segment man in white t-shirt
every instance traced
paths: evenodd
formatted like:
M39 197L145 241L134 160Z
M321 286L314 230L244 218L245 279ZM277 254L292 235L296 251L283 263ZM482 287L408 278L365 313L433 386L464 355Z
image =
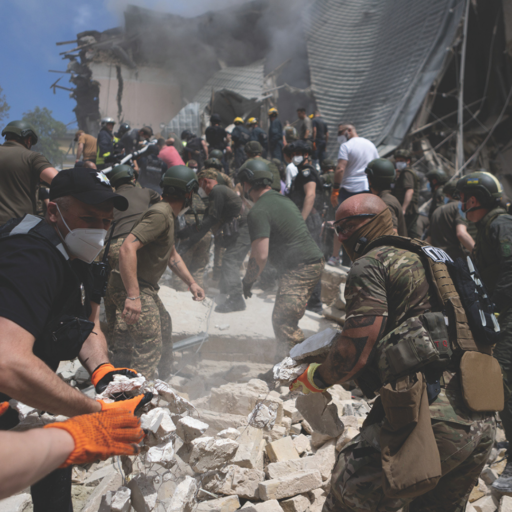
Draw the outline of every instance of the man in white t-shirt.
M380 157L378 151L373 143L367 139L358 136L355 127L350 124L340 124L338 128L338 140L340 143L340 147L338 155L338 161L334 176L331 202L335 210L345 200L354 195L365 192L369 192L369 187L367 177L365 171L369 162ZM340 263L339 257L338 257L341 245L335 237L333 255L327 263L334 266Z

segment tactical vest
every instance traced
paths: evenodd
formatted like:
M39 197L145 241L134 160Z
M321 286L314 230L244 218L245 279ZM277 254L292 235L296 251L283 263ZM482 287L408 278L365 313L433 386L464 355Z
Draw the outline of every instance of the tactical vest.
M505 209L498 207L488 212L479 223L475 244L474 253L475 262L484 283L491 294L494 290L500 275L500 269L496 262L496 256L492 244L489 243L490 231L490 226L498 217L508 213Z
M413 177L414 183L414 189L413 196L411 200L411 205L418 205L419 199L419 193L420 185L418 177L415 171L411 169L407 168L401 171L401 176L406 172L410 173ZM402 206L405 198L406 189L399 186L395 182L395 186L393 190L393 194L399 201Z
M42 240L54 248L56 257L69 269L66 277L70 276L72 282L66 282L66 286L69 291L61 309L51 314L41 334L36 340L34 347L34 354L55 369L59 362L65 360L71 360L77 357L85 341L94 327L94 323L89 321L86 308L82 302L82 295L81 282L70 264L69 257L61 240L52 226L45 222L43 218L28 214L21 218L11 220L0 228L0 248L2 240L14 237L30 237L38 240ZM87 289L83 292L87 295Z
M480 353L485 364L493 365L493 372L492 391L495 395L503 391L503 386L495 379L502 375L495 365L496 361L492 356L492 346L475 339L469 325L465 310L445 263L449 258L443 251L420 240L394 236L384 236L369 242L361 253L366 254L376 247L389 246L409 251L418 255L425 269L427 279L430 285L432 305L434 312L426 312L418 317L409 318L383 338L377 342L375 358L378 368L370 368L362 373L358 381L365 394L375 392L383 385L409 374L419 371L435 373L434 380L440 376L444 370L458 371L468 358L464 359L465 353ZM482 405L482 395L470 395L467 399L463 383L463 395L472 410L485 410L486 404ZM492 404L495 410L499 410L499 400ZM478 376L472 374L473 383ZM479 375L485 380L491 377ZM485 384L480 388L486 388Z
M309 171L314 177L316 185L314 207L321 214L324 201L323 200L324 194L323 183L316 170L312 165L305 165L298 171L300 173ZM297 175L292 182L289 193L289 198L296 204L299 209L302 209L304 203L305 195L304 188L297 185Z

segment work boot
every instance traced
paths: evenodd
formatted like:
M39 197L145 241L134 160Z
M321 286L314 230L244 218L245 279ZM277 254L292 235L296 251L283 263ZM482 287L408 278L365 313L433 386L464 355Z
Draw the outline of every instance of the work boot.
M246 310L246 304L242 295L240 294L235 295L230 295L224 304L218 305L215 309L216 312L225 313L240 311Z
M512 493L512 461L510 457L503 472L492 484L492 488L500 492L505 493Z

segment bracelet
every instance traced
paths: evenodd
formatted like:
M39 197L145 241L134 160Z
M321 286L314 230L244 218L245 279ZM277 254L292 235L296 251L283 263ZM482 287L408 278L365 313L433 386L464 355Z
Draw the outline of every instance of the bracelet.
M140 295L136 297L127 297L127 299L132 300L136 300L141 298L141 295Z

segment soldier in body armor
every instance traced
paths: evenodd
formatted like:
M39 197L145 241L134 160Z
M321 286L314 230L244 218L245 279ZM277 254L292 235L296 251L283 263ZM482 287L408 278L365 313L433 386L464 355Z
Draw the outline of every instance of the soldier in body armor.
M502 492L512 492L512 460L510 453L512 442L512 303L512 216L499 206L502 195L502 188L496 177L486 172L474 172L458 180L457 187L462 209L468 221L476 224L477 230L473 257L482 280L499 315L499 322L501 330L500 338L492 354L498 359L503 372L505 396L505 408L500 414L509 448L507 465L501 476L493 482L493 487Z
M421 236L417 229L418 211L418 204L420 184L418 177L411 167L411 154L409 150L403 149L398 149L394 154L396 173L397 177L393 189L393 194L398 200L402 206L402 210L409 237L414 238Z
M354 379L368 398L379 394L359 434L342 449L333 472L330 492L323 511L396 511L403 509L426 512L463 511L471 491L487 460L495 439L494 412L504 404L496 402L479 412L473 412L482 406L482 401L466 392L460 369L466 355L483 360L493 368L493 385L486 386L487 374L478 380L484 402L501 391L499 368L491 354L491 346L482 347L475 338L468 336L468 320L462 309L459 319L464 325L466 349L461 348L458 330L448 334L444 317L448 304L459 298L442 258L433 259L422 250L427 244L417 240L393 236L391 214L381 199L373 195L361 194L345 200L337 210L335 224L339 239L353 262L346 284L346 320L343 330L336 338L327 359L322 364L312 363L301 376L292 383L291 389L309 393L321 393L334 384ZM420 359L408 358L414 353L425 352ZM474 367L469 380L476 377ZM454 322L454 315L450 315L449 322Z

